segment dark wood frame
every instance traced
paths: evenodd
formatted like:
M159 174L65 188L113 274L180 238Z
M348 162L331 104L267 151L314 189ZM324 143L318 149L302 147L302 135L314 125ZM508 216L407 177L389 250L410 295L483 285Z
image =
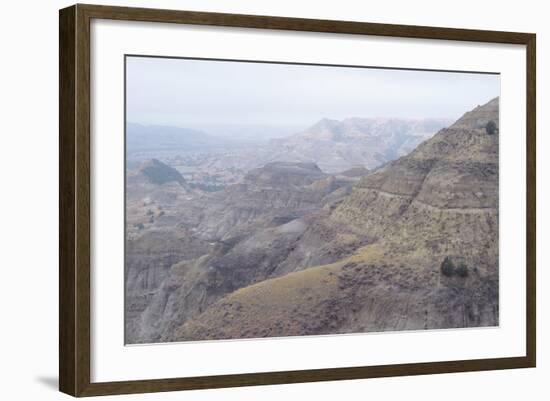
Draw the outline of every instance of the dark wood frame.
M322 20L120 7L85 5L78 4L61 10L59 16L60 37L59 106L60 139L59 190L59 258L59 390L74 396L84 396L181 390L367 378L532 367L536 366L536 275L535 271L536 235L536 146L535 132L536 110L536 34L504 32ZM517 44L526 46L527 86L527 163L526 292L526 356L518 357L323 369L145 380L90 383L90 97L90 22L91 18L235 27L352 34L465 41Z

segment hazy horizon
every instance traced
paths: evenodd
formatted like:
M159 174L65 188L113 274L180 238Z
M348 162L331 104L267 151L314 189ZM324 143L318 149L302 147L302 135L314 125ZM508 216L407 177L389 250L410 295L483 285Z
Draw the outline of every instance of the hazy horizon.
M250 140L254 141L288 137L288 136L301 133L326 118L321 119L304 124L297 124L293 125L289 124L257 124L251 123L247 124L229 123L213 123L178 125L172 124L143 123L127 120L125 124L139 125L145 127L159 127L188 129L197 131L209 136L223 138L231 137L237 140ZM449 120L450 125L457 119L450 119L434 117L416 118L384 117L369 117L351 116L338 121L357 118L376 119L383 119L422 120Z
M213 135L226 136L225 129L233 127L232 135L241 128L265 128L265 137L283 136L306 128L324 118L339 120L355 118L457 119L466 112L500 95L500 76L496 74L468 73L326 66L162 58L130 56L126 58L126 82L127 122L145 125L157 125L206 130ZM268 130L281 127L281 134ZM243 133L246 137L252 133Z

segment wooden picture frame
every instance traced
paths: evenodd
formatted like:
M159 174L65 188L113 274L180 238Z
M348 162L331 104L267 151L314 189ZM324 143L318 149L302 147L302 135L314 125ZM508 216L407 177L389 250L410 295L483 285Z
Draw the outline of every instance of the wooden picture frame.
M536 119L535 88L536 61L535 57L536 39L535 34L370 23L197 12L87 5L78 4L61 10L59 18L60 37L59 106L60 141L59 188L59 270L59 391L75 396L87 396L260 385L352 379L535 367L536 361L536 279L535 274L536 220L535 123ZM90 314L90 212L91 208L90 183L90 21L97 18L101 19L266 29L399 37L526 45L527 99L526 139L527 143L527 169L526 286L526 356L513 357L389 365L272 372L111 382L90 382L91 351Z

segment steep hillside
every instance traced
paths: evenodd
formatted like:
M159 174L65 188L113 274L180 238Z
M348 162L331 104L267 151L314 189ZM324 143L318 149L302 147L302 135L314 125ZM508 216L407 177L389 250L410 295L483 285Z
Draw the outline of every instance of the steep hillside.
M139 318L149 303L153 295L160 287L166 278L172 265L183 260L196 258L209 251L211 247L208 243L195 238L185 226L176 224L182 221L195 222L196 209L189 205L184 208L180 206L190 198L190 190L186 182L178 171L155 159L143 161L136 171L128 171L126 179L126 248L125 272L126 322L127 341L133 341Z
M498 142L498 134L487 130L487 123L492 120L498 126L498 98L467 113L454 124L420 145L411 153L362 178L350 194L327 207L322 214L310 217L318 224L326 227L331 239L339 235L365 238L365 242L354 242L351 251L327 262L314 265L231 292L166 336L166 340L214 339L413 329L490 326L498 324ZM316 227L311 221L307 227Z
M261 168L250 171L242 184L230 186L223 191L212 194L191 194L174 201L174 206L162 209L172 217L169 221L164 215L135 235L128 244L128 253L133 255L127 259L127 303L133 312L133 319L127 319L127 342L153 342L173 335L175 328L198 314L220 298L242 287L293 271L333 261L348 254L366 241L363 237L338 233L324 225L322 215L326 216L330 207L349 194L357 178L328 176L312 163L272 163ZM177 214L185 210L187 215ZM147 205L150 211L154 205Z
M341 198L352 184L353 180L343 177L337 179L322 172L315 163L306 163L274 162L250 171L244 178L242 183L227 187L225 190L211 196L204 210L204 218L196 230L198 236L215 240L226 240L233 237L247 235L261 227L267 227L284 223L303 216L320 208L325 197L336 192Z

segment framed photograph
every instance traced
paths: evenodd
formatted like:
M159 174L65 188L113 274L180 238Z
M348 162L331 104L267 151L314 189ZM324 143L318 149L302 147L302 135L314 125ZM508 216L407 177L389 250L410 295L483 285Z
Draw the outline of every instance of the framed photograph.
M60 12L60 390L74 396L85 396L534 367L536 359L535 274L535 34L86 5L75 5Z

